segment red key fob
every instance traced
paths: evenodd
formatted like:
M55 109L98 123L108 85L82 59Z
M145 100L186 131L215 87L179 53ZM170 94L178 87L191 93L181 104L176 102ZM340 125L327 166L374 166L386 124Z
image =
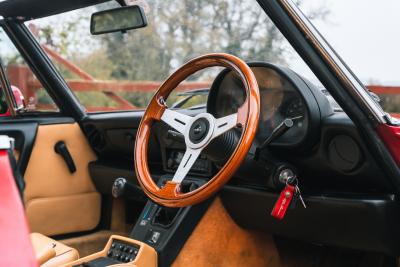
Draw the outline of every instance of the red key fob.
M286 185L286 186L282 192L281 192L279 197L276 203L275 204L273 209L271 213L272 216L280 220L282 220L283 219L292 200L295 193L295 186L290 185Z

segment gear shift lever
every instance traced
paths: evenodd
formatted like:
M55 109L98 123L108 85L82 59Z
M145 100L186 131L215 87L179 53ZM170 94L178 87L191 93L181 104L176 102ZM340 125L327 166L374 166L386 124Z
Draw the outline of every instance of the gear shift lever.
M115 198L125 197L130 198L128 197L133 198L142 197L143 193L140 187L135 184L131 182L128 182L125 178L121 177L115 180L112 187L112 196Z

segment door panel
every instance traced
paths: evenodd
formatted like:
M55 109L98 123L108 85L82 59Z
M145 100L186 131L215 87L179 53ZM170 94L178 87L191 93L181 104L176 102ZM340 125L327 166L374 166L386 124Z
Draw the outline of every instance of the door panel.
M35 141L24 177L26 184L24 195L25 206L28 220L30 224L32 232L39 232L46 235L55 235L90 230L96 227L100 219L101 197L93 184L89 174L88 167L89 162L96 160L96 156L89 145L78 124L76 123L64 124L39 125ZM60 141L64 141L73 159L76 166L76 172L70 173L66 163L62 157L54 151L55 144Z

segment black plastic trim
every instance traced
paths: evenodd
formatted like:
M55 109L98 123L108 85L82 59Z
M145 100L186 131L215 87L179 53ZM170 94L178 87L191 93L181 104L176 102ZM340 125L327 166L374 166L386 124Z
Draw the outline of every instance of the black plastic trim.
M186 241L195 228L213 200L213 196L205 201L196 205L183 208L179 211L171 225L167 228L158 226L151 223L157 211L160 206L150 201L148 201L130 235L130 238L142 241L155 248L158 253L158 266L163 267L171 266L171 265L180 252ZM155 244L149 240L149 234L156 231L160 233L158 240ZM186 178L185 182L192 182L200 186L206 182L201 180ZM159 187L164 182L172 177L167 175L160 178L158 182Z
M0 14L4 17L21 17L24 19L31 19L43 17L57 14L70 11L105 2L110 0L89 0L59 1L37 0L33 1L31 0L14 0L12 1L4 1L0 3Z
M20 154L17 166L22 176L24 174L28 164L29 160L34 144L38 127L38 124L34 122L24 123L8 123L0 122L0 135L7 135L15 139L15 147L20 153Z
M22 116L14 117L0 117L0 123L4 124L7 123L30 123L34 122L40 125L64 124L70 124L75 123L74 119L70 117L60 116L60 114L51 114L53 115L47 114L31 114L27 113Z
M221 199L230 216L243 228L261 231L304 241L353 249L380 252L391 255L400 255L400 211L400 203L391 195L363 195L347 194L303 196L307 206L305 210L299 203L295 209L289 209L284 219L280 221L273 218L270 214L279 194L259 190L242 188L231 186L225 186L220 194Z

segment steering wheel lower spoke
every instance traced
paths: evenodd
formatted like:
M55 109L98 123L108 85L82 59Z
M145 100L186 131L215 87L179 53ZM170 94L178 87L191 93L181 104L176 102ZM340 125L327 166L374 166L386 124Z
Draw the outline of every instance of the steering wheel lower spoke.
M187 147L184 155L182 158L178 168L172 180L172 182L177 183L177 184L181 183L188 173L200 154L202 149L193 149L189 147Z
M235 127L236 127L237 124L238 114L236 113L229 115L215 120L214 133L213 131L212 139L213 139L230 130Z
M184 134L186 128L189 124L192 118L192 117L186 115L176 111L169 109L165 109L164 113L162 114L161 119L163 121L176 130L181 133Z

